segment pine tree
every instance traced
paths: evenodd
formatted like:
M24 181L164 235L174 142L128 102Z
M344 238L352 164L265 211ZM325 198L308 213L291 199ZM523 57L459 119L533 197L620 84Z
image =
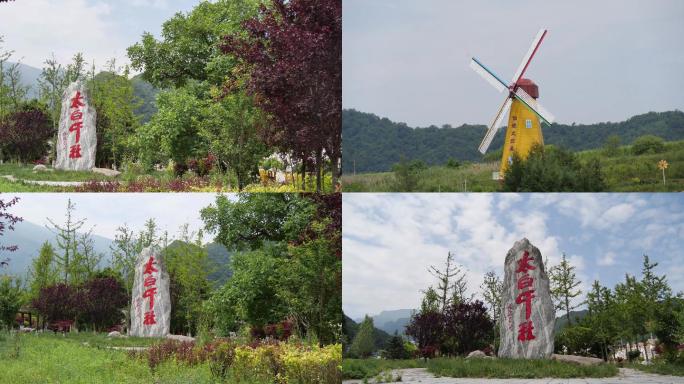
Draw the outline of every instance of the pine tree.
M445 263L445 270L438 269L434 266L430 266L428 270L438 281L437 291L439 295L441 311L443 313L451 302L462 302L466 300L467 283L465 279L465 274L461 267L455 264L453 255L449 251Z
M63 283L70 284L70 275L75 268L74 261L77 257L78 249L78 242L77 231L81 229L85 223L85 219L75 220L72 215L76 207L69 198L67 206L66 219L63 227L59 225L49 218L47 219L50 224L48 228L56 235L57 247L62 253L55 253L54 260L58 270L63 276Z
M387 344L386 350L385 357L389 359L404 359L408 357L407 352L404 345L404 341L402 337L398 335L397 331L395 331L394 335L390 338Z
M365 358L370 357L375 350L375 343L373 319L366 315L363 321L359 326L359 329L352 343L350 350L351 354L360 358Z
M574 272L575 267L570 265L564 253L560 264L555 266L550 269L549 275L551 283L551 294L556 304L556 308L566 312L566 317L569 325L571 324L570 311L579 307L581 303L573 305L570 301L581 294L581 290L574 290L582 283L576 277Z

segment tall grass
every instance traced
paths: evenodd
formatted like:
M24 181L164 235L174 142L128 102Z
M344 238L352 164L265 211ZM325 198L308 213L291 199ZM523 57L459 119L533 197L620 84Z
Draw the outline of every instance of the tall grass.
M542 378L609 377L617 375L618 370L614 365L602 364L595 366L583 366L552 360L497 359L438 358L430 360L427 365L428 371L438 376L460 377L495 378Z

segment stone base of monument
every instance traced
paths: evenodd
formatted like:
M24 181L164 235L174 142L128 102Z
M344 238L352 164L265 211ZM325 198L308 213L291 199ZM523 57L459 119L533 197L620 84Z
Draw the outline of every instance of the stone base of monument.
M118 176L122 173L121 172L114 170L106 168L92 168L92 172L105 175L105 176L110 177L114 177Z
M588 357L571 355L565 355L553 354L551 358L553 360L561 361L579 365L587 366L596 365L603 363L603 359L597 358Z

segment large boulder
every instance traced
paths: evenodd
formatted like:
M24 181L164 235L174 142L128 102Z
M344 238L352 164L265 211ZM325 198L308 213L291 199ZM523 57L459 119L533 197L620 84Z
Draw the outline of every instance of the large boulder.
M94 167L97 142L96 129L96 112L91 103L90 95L83 82L77 81L70 84L62 95L62 105L58 133L56 162L54 168L62 170L90 170Z
M553 360L561 361L578 365L588 366L593 365L597 365L603 363L603 359L590 357L579 356L571 355L567 355L553 354L552 357Z
M147 247L136 257L134 282L132 292L131 315L131 326L129 334L133 336L146 337L164 337L168 335L170 327L171 304L169 288L170 280L158 247Z
M505 263L504 288L502 294L502 317L500 323L501 341L498 356L506 358L518 358L535 359L550 358L554 349L554 336L555 308L551 298L549 282L540 251L525 238L516 242L506 255Z

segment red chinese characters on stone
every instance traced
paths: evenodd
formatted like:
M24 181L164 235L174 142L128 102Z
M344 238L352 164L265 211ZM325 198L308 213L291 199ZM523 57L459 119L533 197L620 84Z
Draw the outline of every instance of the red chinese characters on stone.
M142 295L143 299L148 299L149 303L149 311L145 313L143 325L152 325L156 324L156 320L154 310L154 297L157 292L156 282L157 278L152 274L159 271L154 266L155 261L153 256L150 257L144 266L143 276L145 276L144 282L143 284L146 289L144 291Z
M524 251L522 259L518 260L517 263L517 268L515 272L518 273L526 273L530 270L534 270L537 269L533 266L528 264L534 260L529 257L529 253L528 251Z
M525 322L524 322L519 325L518 336L518 340L521 341L528 341L533 340L536 338L533 334L532 332L534 328L532 321L527 321Z
M82 157L81 151L80 140L80 135L83 124L82 120L83 114L80 108L86 105L82 102L83 98L79 90L77 91L73 98L70 99L70 109L75 109L70 115L70 120L74 122L69 126L69 132L75 132L75 144L70 146L69 155L69 159L76 159Z
M522 273L523 275L518 278L517 285L518 290L521 290L517 296L515 302L524 306L525 312L525 322L519 325L518 334L518 341L528 341L536 339L533 333L534 327L532 321L530 320L531 312L532 299L536 297L534 294L535 290L531 289L534 285L534 280L528 273L529 271L536 270L536 267L530 264L533 260L530 256L528 251L524 251L523 256L517 263L516 273Z

